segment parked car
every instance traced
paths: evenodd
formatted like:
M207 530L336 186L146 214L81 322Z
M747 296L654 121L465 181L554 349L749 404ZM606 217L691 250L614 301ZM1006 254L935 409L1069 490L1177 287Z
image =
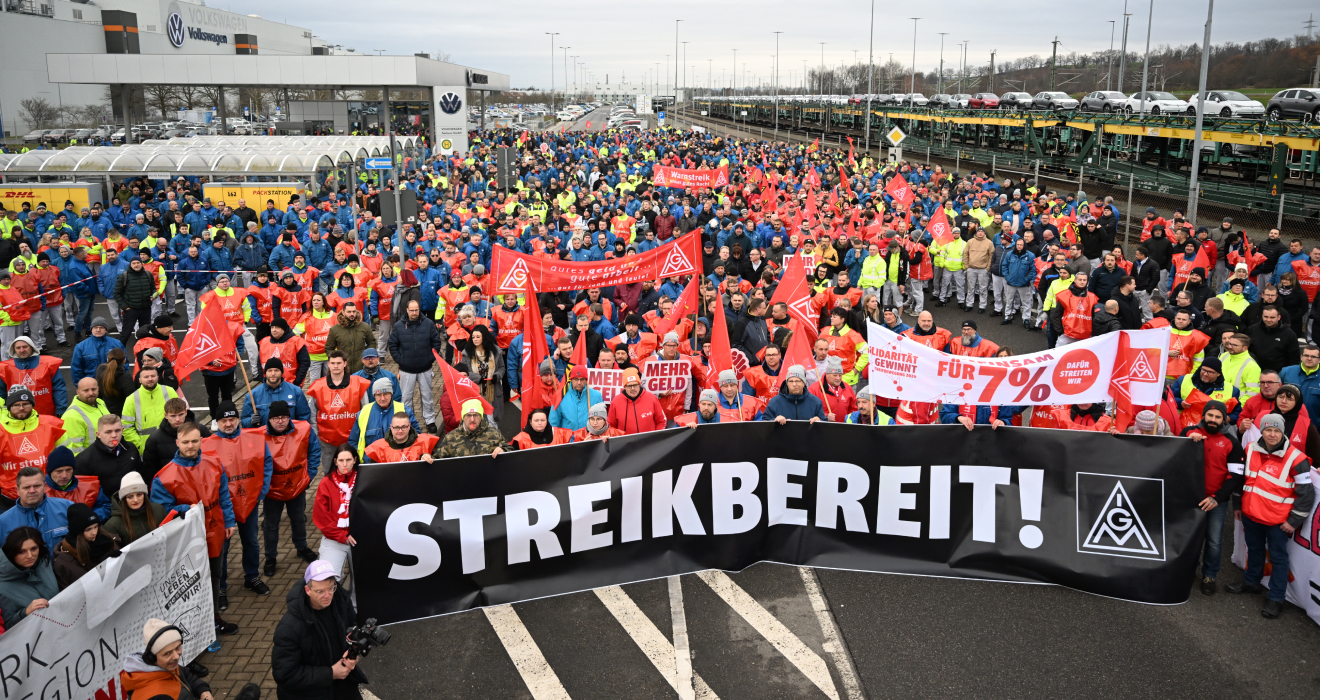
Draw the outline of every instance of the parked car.
M1300 88L1280 91L1271 98L1267 106L1266 111L1271 120L1299 118L1309 114L1313 121L1320 121L1320 91L1313 89Z
M898 105L921 107L925 107L929 105L930 100L920 93L898 94Z
M79 144L83 145L87 144L88 140L94 135L95 129L85 128L76 130L72 137L77 140Z
M1058 110L1072 110L1078 107L1079 101L1070 97L1067 93L1054 91L1043 91L1036 94L1033 98L1033 104L1035 109Z
M1083 111L1094 111L1110 113L1123 110L1126 105L1127 97L1124 93L1116 91L1095 91L1082 98L1078 107Z
M43 142L43 136L51 130L38 129L26 134L23 138L23 143L26 145L39 144Z
M1185 113L1188 108L1188 103L1167 92L1157 91L1146 91L1143 103L1143 93L1135 93L1129 98L1124 110L1129 113L1146 112L1152 115L1179 113Z
M948 94L938 94L932 96L929 101L929 105L933 108L949 108L953 96Z
M958 93L951 95L950 100L949 107L956 109L967 109L972 98L971 94Z
M1031 110L1034 106L1034 99L1029 93L1023 92L1009 92L1003 94L1000 98L1000 102L1001 108L1020 110Z
M1000 97L994 93L984 92L973 95L969 102L968 107L974 109L998 109L1000 105Z
M1219 90L1208 92L1205 110L1205 116L1218 116L1223 118L1240 117L1262 117L1265 113L1265 107L1262 103L1239 92ZM1195 115L1200 94L1194 94L1186 100L1189 106L1187 111L1188 115Z

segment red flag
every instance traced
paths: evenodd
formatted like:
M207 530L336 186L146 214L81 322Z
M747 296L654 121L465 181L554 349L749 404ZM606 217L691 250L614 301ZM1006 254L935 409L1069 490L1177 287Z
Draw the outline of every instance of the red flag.
M850 182L842 165L839 167L840 181L842 188L846 191L851 192Z
M809 154L817 152L819 149L819 142L820 140L818 136L806 149L805 153Z
M818 188L822 185L819 176L814 168L809 167L807 173L806 181L813 188Z
M711 348L709 360L709 372L716 375L722 370L733 370L732 351L722 303L718 301L718 296L716 302L711 308ZM755 322L763 322L760 320L755 318Z
M787 304L790 316L797 320L799 326L810 339L813 344L818 336L818 316L813 311L811 305L810 288L807 282L806 269L803 265L788 263L786 271L771 300L772 305L781 302Z
M524 287L526 300L526 306L524 314L523 345L521 361L522 372L520 392L524 416L529 415L530 410L543 406L548 407L540 387L539 365L549 354L541 313L529 274L525 279Z
M818 215L815 192L808 188L807 197L807 203L805 207L804 213L805 221L809 224L817 219ZM811 172L814 176L814 171Z
M1125 432L1134 420L1138 407L1133 406L1131 393L1131 383L1135 381L1153 383L1160 381L1152 369L1159 367L1158 351L1150 349L1131 348L1128 331L1120 331L1120 337L1111 378L1110 394L1115 404L1115 425L1120 432Z
M938 245L942 246L953 240L954 236L952 232L952 228L942 207L937 209L935 213L931 218L927 229L933 239Z
M445 386L445 391L450 401L455 416L462 416L461 408L463 403L470 399L476 399L480 401L483 407L483 412L488 415L494 415L494 407L482 397L479 390L465 374L461 374L450 365L433 349L433 353L441 371Z
M674 330L684 317L696 312L701 278L694 275L672 308L670 315L659 319L653 324L651 329L654 333L662 338L667 333Z
M787 368L796 365L800 365L805 369L815 367L813 348L815 339L804 330L811 327L799 325L800 331L792 334L781 365L780 373L776 382L776 387L780 386L787 377Z
M579 366L586 368L588 364L588 356L586 344L586 340L588 333L580 331L578 339L570 358L569 363L569 369Z
M886 186L885 191L895 200L899 202L906 208L914 201L915 197L908 182L900 175L895 175Z
M213 361L236 351L234 332L229 328L220 305L216 303L204 308L186 335L174 362L176 376L182 380L188 378L192 373Z
M849 149L848 160L851 163L855 166L856 163L854 153L854 145L852 137L847 137L850 147Z

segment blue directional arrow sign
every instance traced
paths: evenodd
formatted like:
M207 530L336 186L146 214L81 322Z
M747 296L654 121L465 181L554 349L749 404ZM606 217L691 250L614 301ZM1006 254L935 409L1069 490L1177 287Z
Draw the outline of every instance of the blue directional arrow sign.
M389 170L391 167L391 159L388 157L377 157L373 158L366 158L364 162L364 169L381 170Z

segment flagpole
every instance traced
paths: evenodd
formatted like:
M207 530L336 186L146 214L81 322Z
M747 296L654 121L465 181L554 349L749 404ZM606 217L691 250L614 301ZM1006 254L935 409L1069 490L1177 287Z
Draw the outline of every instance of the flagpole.
M255 399L253 395L246 369L242 367L242 363L238 363L236 370L240 372L244 378L245 384L253 410L255 420L259 419L259 412L255 403Z

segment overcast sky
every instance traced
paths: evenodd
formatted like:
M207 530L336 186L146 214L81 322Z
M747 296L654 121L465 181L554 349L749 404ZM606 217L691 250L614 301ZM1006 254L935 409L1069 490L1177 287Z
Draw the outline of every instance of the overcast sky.
M393 55L445 51L453 62L509 74L513 87L546 86L550 83L550 32L559 32L555 40L554 79L556 86L564 85L565 45L571 74L574 55L600 82L654 78L657 70L673 83L676 19L681 19L678 41L686 41L687 84L706 86L709 73L716 87L728 84L737 48L737 70L764 80L770 75L779 30L780 84L800 83L804 62L811 68L823 62L830 66L867 57L870 4L864 0L758 1L671 0L665 3L602 2L577 0L420 3L397 0L284 0L274 5L265 0L210 0L209 5L310 28L319 38L368 54L379 48ZM957 63L955 44L968 39L968 64L987 65L993 49L999 62L1033 54L1048 56L1057 32L1061 53L1102 51L1110 48L1110 20L1117 22L1113 46L1121 44L1123 0L1039 4L945 0L941 2L876 2L874 50L878 62L893 58L910 66L913 54L913 22L907 17L923 15L916 30L916 63L919 70L935 70L940 58L940 32L945 32L945 68ZM1212 43L1242 42L1304 33L1303 22L1320 7L1316 0L1257 0L1221 3L1216 6ZM1204 32L1206 0L1156 0L1151 45L1200 43ZM1147 0L1130 0L1129 52L1144 51L1150 6Z

